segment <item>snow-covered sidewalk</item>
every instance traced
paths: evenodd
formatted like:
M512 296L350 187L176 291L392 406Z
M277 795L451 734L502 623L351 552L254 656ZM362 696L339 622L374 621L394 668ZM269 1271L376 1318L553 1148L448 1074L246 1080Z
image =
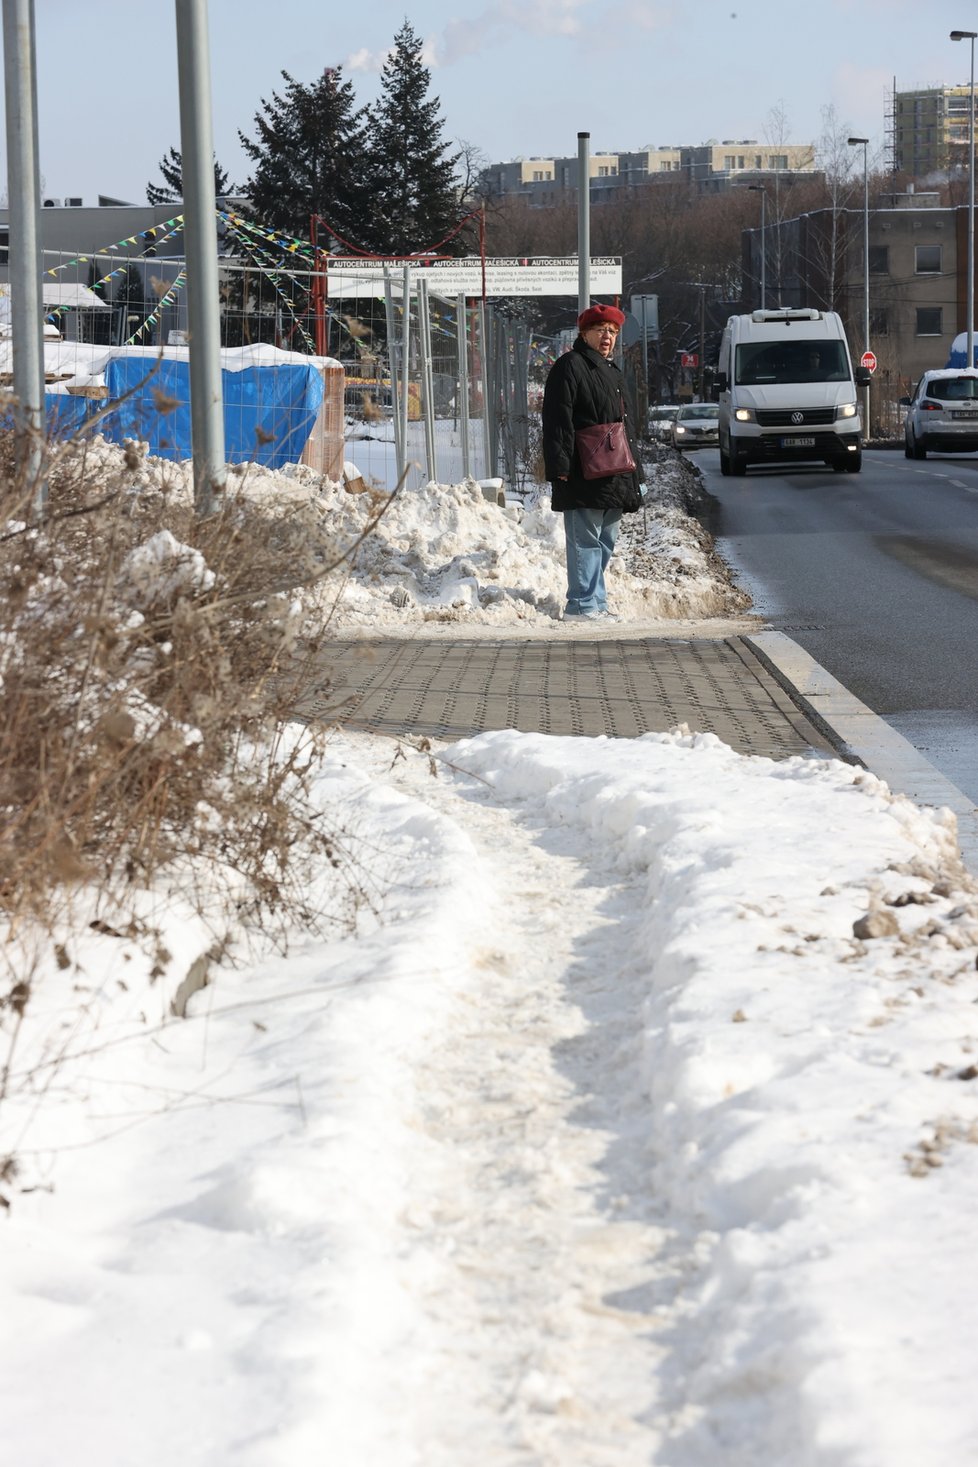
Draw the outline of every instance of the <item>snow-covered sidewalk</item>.
M712 1463L907 1467L976 1455L978 1419L967 1385L976 1358L964 1324L978 1301L970 1219L978 1197L978 1101L975 1096L978 898L954 859L953 826L837 761L745 759L708 735L653 735L621 743L498 732L429 753L368 736L338 736L319 786L354 861L362 897L355 934L263 956L194 997L189 1021L160 1021L120 942L90 933L73 969L49 974L44 1039L59 1036L73 989L91 986L88 1029L76 1028L42 1106L33 1084L15 1105L26 1169L53 1187L18 1196L4 1227L0 1293L7 1328L0 1356L9 1457L30 1467L59 1463L274 1467L327 1454L336 1467L510 1467L706 1467ZM195 930L174 920L174 938L191 958Z

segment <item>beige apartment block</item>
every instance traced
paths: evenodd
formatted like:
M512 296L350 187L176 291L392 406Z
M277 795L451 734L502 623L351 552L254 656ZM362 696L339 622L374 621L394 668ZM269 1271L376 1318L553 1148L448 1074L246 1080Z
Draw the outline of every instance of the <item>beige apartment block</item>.
M892 112L894 169L922 179L929 174L946 172L950 169L967 163L970 108L970 86L966 84L895 92Z
M768 144L753 140L710 140L700 145L652 146L625 152L593 151L588 158L592 197L597 202L614 199L623 191L654 184L664 179L682 177L700 191L720 191L755 177L764 178L780 174L796 176L815 174L815 149L813 144ZM577 191L579 160L576 155L556 158L522 158L492 164L483 171L482 184L488 193L500 199L521 199L532 206L547 207L562 201L563 191Z

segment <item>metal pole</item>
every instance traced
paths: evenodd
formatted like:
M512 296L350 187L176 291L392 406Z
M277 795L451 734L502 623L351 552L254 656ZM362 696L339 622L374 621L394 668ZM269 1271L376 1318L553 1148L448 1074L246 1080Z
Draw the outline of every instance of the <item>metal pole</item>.
M967 233L967 270L966 293L967 331L967 364L970 369L975 366L974 345L974 281L975 265L974 248L975 186L975 101L974 78L974 43L978 32L955 30L950 33L950 39L957 41L968 39L970 43L969 122L969 191Z
M184 199L191 413L195 509L200 516L213 513L216 495L222 494L226 484L216 227L216 209L207 16L207 0L176 0L176 18L183 189Z
M400 407L400 397L397 367L397 350L392 282L390 267L386 262L383 266L385 298L385 309L387 337L388 371L390 382L393 427L398 480L403 472L404 458L404 447L402 439L402 425Z
M471 478L470 469L468 362L466 318L466 297L461 293L457 298L458 389L457 397L460 428L463 479Z
M403 457L398 466L398 482L406 472L408 459L409 371L410 323L410 290L411 286L410 267L406 264L403 268L402 287L401 401L401 440Z
M699 396L701 401L705 401L705 285L698 286L700 296L699 309Z
M762 310L766 309L766 188L762 185L748 185L748 191L760 192L761 196L760 256L760 306Z
M590 224L589 199L589 132L578 132L578 315L584 312L590 304Z
M503 319L500 323L497 317L495 335L495 356L498 368L497 377L502 408L500 423L504 464L504 477L509 485L514 486L516 482L514 444L513 388L511 366L512 325Z
M419 334L421 349L422 391L427 470L429 483L438 483L435 432L435 424L429 299L427 278L423 275L419 278Z
M514 380L514 424L517 440L521 451L525 454L529 447L529 365L530 339L528 330L523 324L516 324L513 332L514 350L513 372Z
M493 444L494 414L490 419L492 399L492 371L489 358L488 328L486 303L484 297L479 304L479 345L481 368L484 462L484 477L491 477L494 453Z
M766 309L766 189L762 188L761 215L761 310Z
M38 156L34 10L33 0L3 0L3 29L9 211L9 268L17 461L32 492L33 514L39 518L47 504L47 486L42 474L45 406L43 339L42 253L40 243L40 184Z
M846 140L850 146L862 146L864 157L864 198L863 221L864 311L864 352L870 352L870 324L869 217L868 162L868 138L858 137L850 137ZM870 386L867 382L864 391L864 434L868 439L870 432Z
M864 350L867 354L871 350L870 341L870 281L869 258L869 200L868 177L868 140L863 143L864 163L864 219L863 242L864 280ZM871 388L868 382L864 388L865 410L865 424L864 431L867 439L870 434Z
M969 189L967 235L967 271L966 294L967 328L967 363L969 368L975 367L974 348L974 267L975 155L975 107L974 84L974 34L970 38L969 122Z

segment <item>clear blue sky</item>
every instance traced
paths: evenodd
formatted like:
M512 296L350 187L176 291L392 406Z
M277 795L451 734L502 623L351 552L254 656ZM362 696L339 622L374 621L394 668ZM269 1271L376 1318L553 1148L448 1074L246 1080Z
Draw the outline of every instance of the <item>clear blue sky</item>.
M970 45L948 40L950 28L978 29L978 3L966 0L929 8L914 0L735 0L664 3L660 0L366 0L209 0L215 152L235 183L242 184L250 171L236 134L254 135L253 117L262 97L282 88L281 70L311 82L324 66L340 64L363 104L377 96L379 67L406 15L425 41L448 138L472 143L492 161L523 155L575 154L578 130L591 133L591 152L703 142L710 138L772 140L772 117L781 110L785 142L814 142L823 129L822 109L833 105L839 126L870 138L882 157L886 92L893 88L969 82ZM79 195L94 205L100 192L141 204L148 181L159 182L158 161L179 138L174 5L159 0L36 0L40 156L44 192L54 196Z

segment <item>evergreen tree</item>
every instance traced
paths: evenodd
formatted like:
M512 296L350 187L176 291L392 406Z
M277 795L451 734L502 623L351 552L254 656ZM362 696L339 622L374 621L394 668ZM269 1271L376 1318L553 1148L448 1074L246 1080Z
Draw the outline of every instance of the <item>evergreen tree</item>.
M437 245L459 221L463 211L455 175L459 154L447 154L447 145L443 140L439 98L429 96L431 77L421 58L422 44L406 19L382 71L382 92L371 127L367 170L374 206L370 243L378 253L411 254ZM439 253L459 253L459 243L455 239Z
M303 85L283 70L286 85L284 98L273 92L271 102L262 99L263 111L255 114L257 136L253 141L238 133L243 147L257 167L245 188L257 220L296 237L308 238L312 214L326 220L340 236L354 244L363 244L368 195L364 177L362 113L356 108L352 85L342 80L340 68L329 67L313 85Z
M147 200L150 205L156 205L182 201L183 195L182 164L182 154L172 146L158 165L166 187L162 187L151 183L147 185ZM234 191L233 185L229 185L227 172L219 165L215 157L214 167L215 173L215 196L221 196Z

